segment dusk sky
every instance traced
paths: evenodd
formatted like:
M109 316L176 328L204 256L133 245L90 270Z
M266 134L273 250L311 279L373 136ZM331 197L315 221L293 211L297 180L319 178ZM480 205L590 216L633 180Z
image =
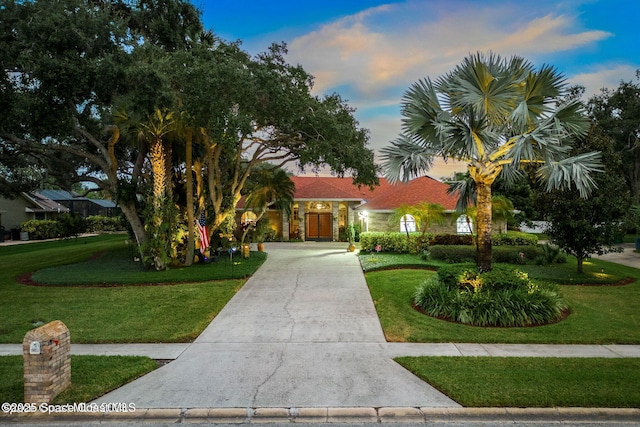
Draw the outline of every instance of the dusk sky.
M434 79L455 67L469 53L493 51L503 56L521 55L537 66L548 63L558 68L572 84L585 85L588 96L598 93L602 87L616 88L621 80L631 81L640 67L640 31L638 27L640 4L639 0L527 0L513 1L491 0L411 0L403 1L325 0L317 2L292 1L237 0L233 1L191 0L202 11L204 26L226 40L242 40L243 49L252 54L266 50L271 43L285 41L289 49L288 62L301 65L315 77L314 94L338 93L358 110L355 115L362 127L370 129L370 147L377 151L400 133L400 101L404 92L414 81L427 76ZM437 179L465 167L439 164L428 173Z

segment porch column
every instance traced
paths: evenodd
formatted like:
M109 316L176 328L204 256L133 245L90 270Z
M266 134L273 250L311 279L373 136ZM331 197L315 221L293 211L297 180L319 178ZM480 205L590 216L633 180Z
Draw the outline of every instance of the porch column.
M282 218L282 236L281 236L283 241L289 241L290 237L290 219L286 212L282 210L281 214Z
M339 239L339 202L337 201L333 201L332 204L333 229L333 241L338 241Z
M305 202L299 202L298 205L298 219L300 238L303 241L305 241L306 231L306 223Z

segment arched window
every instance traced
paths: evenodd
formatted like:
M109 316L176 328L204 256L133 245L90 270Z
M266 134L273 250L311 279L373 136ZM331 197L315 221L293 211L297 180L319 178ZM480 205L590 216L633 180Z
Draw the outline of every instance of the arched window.
M241 222L244 224L245 223L255 223L257 218L256 214L254 212L250 211L245 211L247 212L244 212L241 218Z
M457 234L472 234L473 226L473 220L469 217L466 215L462 215L457 219L456 223L457 229Z
M412 215L408 214L406 214L401 218L400 223L400 231L403 232L415 232L416 230L416 224L415 219Z

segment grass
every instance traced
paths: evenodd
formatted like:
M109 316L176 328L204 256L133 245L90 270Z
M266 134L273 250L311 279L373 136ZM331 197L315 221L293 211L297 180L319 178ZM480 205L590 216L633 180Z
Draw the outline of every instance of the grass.
M426 357L404 357L396 359L403 366L463 406L472 407L603 407L607 408L640 407L640 359L566 358Z
M442 262L431 260L422 260L419 256L410 254L382 253L361 253L359 258L363 270L367 272L387 269L402 268L436 268L441 265L445 264Z
M156 362L146 357L122 356L71 356L71 385L54 400L55 404L88 402L145 374L157 368ZM0 358L0 378L4 379L0 383L0 401L13 403L24 402L23 369L23 356L5 356Z
M122 284L171 283L180 283L241 278L249 276L254 273L266 258L266 253L258 252L252 252L248 259L242 259L240 253L236 253L232 260L226 253L219 261L206 264L201 263L188 267L177 267L162 271L151 271L143 269L140 263L134 261L135 251L123 241L117 247L100 253L90 259L83 262L53 267L40 270L31 275L33 281L50 285L89 285Z
M366 273L366 278L387 340L394 342L438 342L535 343L596 344L618 343L623 344L640 344L640 281L623 286L560 286L560 293L571 307L571 314L565 319L557 323L538 327L510 328L485 328L463 325L436 319L415 311L411 305L417 286L429 275L436 272L421 270L391 270ZM592 260L595 270L615 271L619 277L640 278L640 270L601 261Z
M76 276L80 283L103 283L118 277L114 282L127 281L117 262L106 267L89 259L96 253L110 254L113 250L129 255L123 235L106 235L98 237L65 241L34 243L0 248L0 291L3 296L0 303L0 343L21 343L27 331L39 322L46 323L53 320L62 320L70 330L72 342L79 343L146 342L188 342L193 340L210 322L244 283L245 279L215 280L231 269L230 263L225 266L224 262L195 266L191 269L174 269L167 272L139 271L130 273L137 276L128 283L164 283L176 281L172 286L124 286L102 287L56 286L27 286L17 283L16 277L32 272L55 267L49 274ZM248 274L238 266L233 267L238 276ZM265 259L257 259L253 271ZM69 266L57 270L60 265ZM195 282L178 283L186 280Z

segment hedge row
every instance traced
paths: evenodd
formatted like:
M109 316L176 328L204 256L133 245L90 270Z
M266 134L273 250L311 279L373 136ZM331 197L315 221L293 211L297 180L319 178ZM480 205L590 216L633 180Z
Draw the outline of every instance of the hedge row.
M408 238L406 233L398 232L365 232L360 234L360 240L361 250L367 252L375 252L378 246L382 252L401 253L421 253L428 248L428 244L431 234L427 233L423 236L422 233L410 233Z
M29 220L21 223L21 231L28 233L30 239L36 240L49 239L59 237L59 225L58 221L54 220Z
M492 250L492 258L494 262L498 262L516 264L523 264L529 261L534 261L543 256L543 250L540 246L522 245L520 246L495 246ZM474 262L476 259L476 250L475 246L447 245L435 245L428 248L428 258L453 263Z
M511 231L507 231L506 233L494 235L492 237L492 242L493 246L536 246L538 243L538 238L536 235L522 232Z
M26 221L21 224L21 230L28 233L31 240L39 240L74 236L84 232L104 232L123 231L127 229L121 217L90 216L85 219L76 214L62 214L55 220L32 220Z
M100 216L96 215L97 216L89 216L85 219L86 227L86 232L93 232L97 233L101 232L105 232L126 231L126 226L123 217L119 216L113 217Z
M473 236L469 235L448 234L416 233L410 233L408 238L406 233L398 232L365 232L360 235L361 250L367 252L374 252L378 246L382 252L403 253L421 253L435 246L446 245L467 245L475 254L475 248L472 246L474 242ZM492 236L493 245L497 247L502 246L524 246L537 247L537 236L526 233L509 231L509 232Z

